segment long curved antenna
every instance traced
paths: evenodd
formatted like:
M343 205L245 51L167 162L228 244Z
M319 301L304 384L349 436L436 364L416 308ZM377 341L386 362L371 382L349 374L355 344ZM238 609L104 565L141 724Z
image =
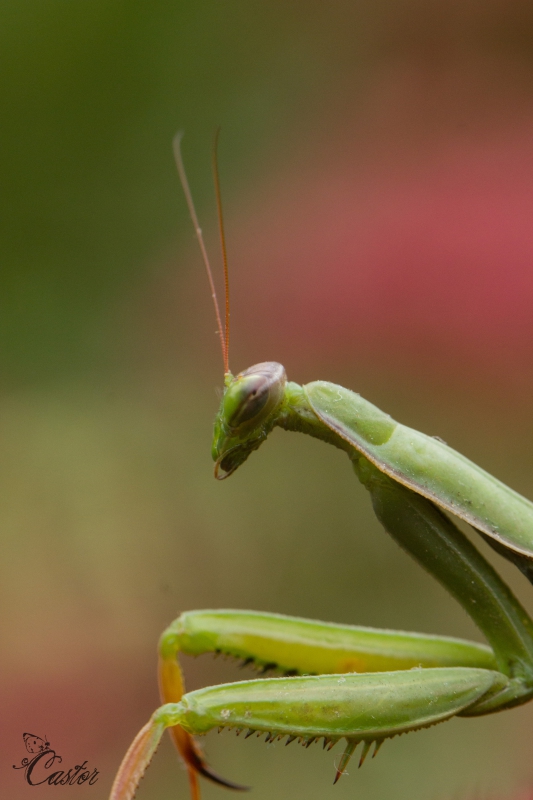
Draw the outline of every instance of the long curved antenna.
M224 370L227 375L229 371L228 354L226 344L226 337L224 332L212 272L211 270L202 232L195 209L182 158L181 151L181 140L183 136L183 132L178 132L174 138L173 143L173 149L177 168L193 223L207 273L214 305L224 364Z
M226 359L229 359L230 320L229 283L229 275L224 226L223 217L219 175L217 154L218 148L218 142L221 128L219 126L215 133L213 148L213 172L215 188L220 239L223 259L225 296L225 345Z

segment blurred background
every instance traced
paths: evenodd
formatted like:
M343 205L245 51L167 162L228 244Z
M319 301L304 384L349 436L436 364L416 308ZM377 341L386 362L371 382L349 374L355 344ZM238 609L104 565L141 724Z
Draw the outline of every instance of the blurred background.
M222 363L207 283L172 158L171 139L179 128L191 185L216 269L221 270L210 165L213 130L222 125L219 156L231 273L232 371L266 359L284 362L292 381L331 380L352 388L410 426L437 435L522 493L532 497L533 229L533 6L524 0L424 0L242 3L180 0L4 3L0 7L1 187L0 359L1 693L1 794L11 800L77 794L103 800L129 741L158 704L155 669L157 636L181 610L206 607L254 608L344 622L481 638L465 613L382 532L344 456L318 442L279 432L230 481L212 480L211 429L222 380ZM481 719L460 720L386 743L378 758L332 787L336 754L211 734L206 741L208 759L222 775L253 786L252 798L420 799L522 798L532 785L532 706ZM101 772L95 786L30 788L13 768L25 755L23 732L46 736L67 767L86 761ZM165 740L138 794L139 800L188 797L185 775ZM189 688L244 677L232 664L204 657L184 663ZM532 612L533 588L510 566L488 554ZM204 785L205 798L225 798L224 790Z

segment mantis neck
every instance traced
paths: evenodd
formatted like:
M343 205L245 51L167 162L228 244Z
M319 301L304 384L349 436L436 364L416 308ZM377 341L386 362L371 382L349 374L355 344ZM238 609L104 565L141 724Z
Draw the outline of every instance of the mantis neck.
M287 382L285 389L285 396L281 408L272 425L277 426L289 431L300 432L321 440L347 452L351 457L354 451L353 446L334 431L329 428L320 420L312 409L306 396L303 387L293 382Z

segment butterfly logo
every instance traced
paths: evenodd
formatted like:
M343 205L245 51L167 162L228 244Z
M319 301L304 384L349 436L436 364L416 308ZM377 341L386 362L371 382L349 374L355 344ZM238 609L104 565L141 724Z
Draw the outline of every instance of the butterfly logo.
M27 751L34 754L42 752L46 750L50 747L50 743L47 740L46 735L44 739L40 737L30 733L24 733L23 738L25 745Z

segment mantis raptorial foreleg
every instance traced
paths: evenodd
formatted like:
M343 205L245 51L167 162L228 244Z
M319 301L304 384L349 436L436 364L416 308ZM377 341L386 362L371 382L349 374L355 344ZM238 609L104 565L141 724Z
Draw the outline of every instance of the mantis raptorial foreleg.
M283 674L317 674L405 670L417 667L467 666L489 669L498 669L492 649L487 646L459 639L320 622L275 614L234 610L203 610L186 612L168 627L161 637L159 648L161 662L174 664L179 653L195 656L206 653L223 653L254 666L263 672L274 669Z
M118 780L116 797L132 797L139 778L139 764L145 769L165 728L178 727L191 734L203 734L215 728L233 728L239 733L266 735L267 742L287 737L287 743L298 739L307 746L320 739L331 747L342 737L348 741L336 775L338 779L357 745L363 742L362 761L373 743L376 752L385 738L432 725L464 712L479 703L498 694L507 684L506 678L499 672L482 669L454 667L376 673L260 679L205 688L185 695L179 703L164 705L155 712L150 722L140 733L134 746L135 759L128 758Z
M120 767L112 792L112 800L130 800L162 734L168 728L187 766L193 800L199 799L198 773L232 788L243 788L222 780L208 768L193 736L218 727L266 735L267 741L282 737L308 745L320 738L328 746L343 738L347 743L334 780L339 778L358 744L363 742L361 762L374 741L376 750L386 738L441 722L451 717L487 714L523 703L533 697L533 622L498 574L444 512L466 521L529 577L533 576L533 504L441 442L402 425L359 396L342 387L319 381L303 386L287 381L284 368L276 362L260 363L234 377L228 369L228 339L220 326L225 366L225 388L215 426L212 450L217 478L229 477L265 440L275 426L313 436L346 452L361 483L369 491L376 515L391 536L456 598L487 638L491 648L457 639L344 626L247 611L204 611L183 613L163 634L159 645L161 706L138 735ZM207 652L223 652L265 670L276 667L285 677L257 679L185 692L177 657L180 652L196 655ZM178 149L178 164L199 238L203 245Z

